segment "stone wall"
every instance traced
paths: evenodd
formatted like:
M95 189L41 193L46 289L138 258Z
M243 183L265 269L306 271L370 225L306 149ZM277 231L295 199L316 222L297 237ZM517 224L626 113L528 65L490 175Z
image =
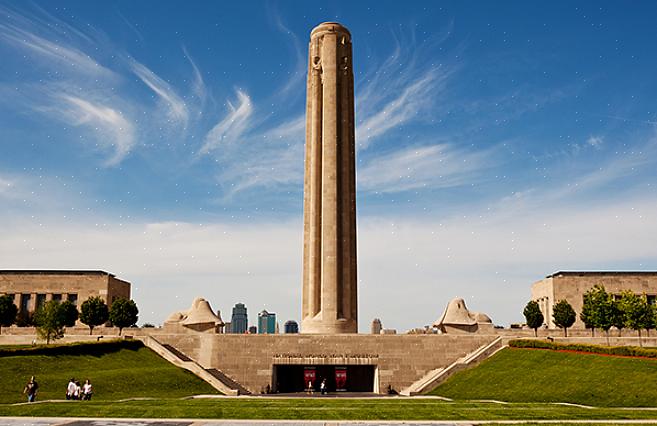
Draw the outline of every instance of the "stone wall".
M376 365L375 389L385 393L389 385L398 391L409 386L431 370L445 367L460 358L493 341L496 336L475 335L471 336L427 335L234 335L181 334L170 335L162 334L154 337L163 344L169 344L196 361L205 368L217 368L255 394L268 385L272 387L273 366L293 363L304 365L334 365L365 364Z

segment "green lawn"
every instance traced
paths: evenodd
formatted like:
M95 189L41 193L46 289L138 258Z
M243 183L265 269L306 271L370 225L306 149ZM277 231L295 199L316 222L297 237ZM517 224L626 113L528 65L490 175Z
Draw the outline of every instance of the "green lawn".
M460 400L490 399L513 402L565 402L597 406L657 407L657 360L649 359L637 359L587 354L568 353L546 350L506 348L474 368L458 373L430 393Z
M300 399L247 397L243 398L224 398L213 400L170 400L117 402L109 404L96 401L88 402L49 403L14 406L0 404L0 416L62 416L87 417L190 418L243 419L364 420L536 420L562 420L593 419L601 420L644 419L657 420L657 410L625 410L614 408L591 409L547 404L509 404L450 402L417 398L360 399L314 398Z
M38 353L20 352L16 354L6 351L0 352L0 403L10 403L26 401L22 391L31 375L35 375L39 384L38 400L55 399L63 399L68 381L72 376L82 382L89 377L94 387L94 399L105 401L136 397L174 398L198 394L217 394L216 390L193 374L174 366L138 342L122 344L102 343L94 344L65 346L45 349L46 353ZM75 352L66 355L60 352Z
M186 371L176 368L137 342L108 343L62 346L58 348L24 348L14 352L0 349L0 416L36 416L247 419L360 420L593 420L610 421L633 419L657 420L657 410L624 409L610 407L614 405L656 405L657 361L583 355L540 350L506 349L474 369L460 373L435 391L440 394L461 399L506 399L520 402L507 404L467 401L445 402L437 399L396 397L351 399L339 398L282 398L260 397L204 399L180 399L186 396L198 394L216 394L213 388ZM24 383L34 373L40 384L39 400L62 399L70 375L83 380L88 377L93 381L96 393L92 402L50 402L31 404L13 404L25 400L21 393ZM577 402L606 407L592 409L548 403L527 403L532 400L539 401L545 396L550 396L544 400ZM142 397L156 398L152 400L119 400Z

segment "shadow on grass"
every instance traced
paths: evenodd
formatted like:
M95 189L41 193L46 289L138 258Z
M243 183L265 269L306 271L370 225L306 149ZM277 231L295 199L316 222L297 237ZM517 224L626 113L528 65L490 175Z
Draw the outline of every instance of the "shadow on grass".
M86 342L66 344L61 344L43 345L28 347L4 348L0 348L0 358L14 356L37 355L47 355L51 356L62 355L80 355L100 357L109 353L114 353L124 349L129 350L136 351L145 346L138 340L111 340L102 342Z

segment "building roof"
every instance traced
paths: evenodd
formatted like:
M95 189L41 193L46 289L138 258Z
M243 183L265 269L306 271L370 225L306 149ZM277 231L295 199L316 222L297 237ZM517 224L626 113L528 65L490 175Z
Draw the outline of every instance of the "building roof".
M101 270L40 270L36 269L14 270L4 269L6 270L0 270L0 275L7 274L22 274L45 275L108 275L115 278L115 275Z
M657 271L557 271L545 277L547 278L551 278L562 275L576 276L589 275L657 275Z

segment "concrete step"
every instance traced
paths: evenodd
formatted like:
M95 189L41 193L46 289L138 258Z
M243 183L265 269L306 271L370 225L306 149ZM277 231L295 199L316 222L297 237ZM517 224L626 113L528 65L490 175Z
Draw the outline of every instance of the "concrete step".
M240 384L231 378L221 371L215 368L211 368L206 370L207 372L219 380L223 383L228 387L232 389L237 389L240 395L247 395L252 393L249 391Z

